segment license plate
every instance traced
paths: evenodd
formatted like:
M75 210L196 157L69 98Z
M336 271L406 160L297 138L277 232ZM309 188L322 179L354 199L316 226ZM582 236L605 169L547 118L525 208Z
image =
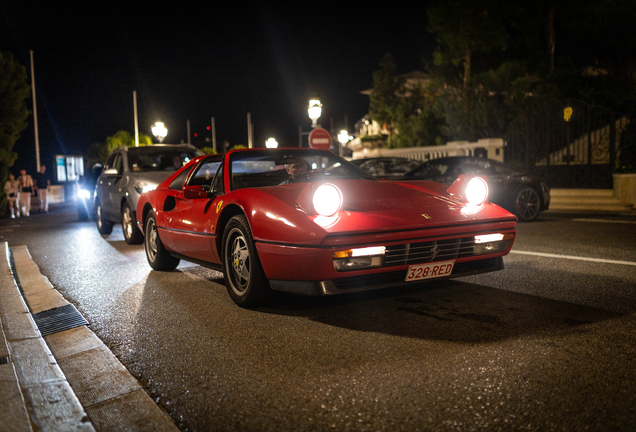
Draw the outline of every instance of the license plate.
M447 261L445 262L432 263L426 264L412 265L408 268L405 280L406 282L412 281L423 280L447 276L451 275L455 261Z

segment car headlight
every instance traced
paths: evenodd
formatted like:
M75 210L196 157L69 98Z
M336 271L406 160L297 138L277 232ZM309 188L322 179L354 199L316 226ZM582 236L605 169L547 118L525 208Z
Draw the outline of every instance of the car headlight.
M315 192L312 200L315 211L322 216L329 217L335 215L341 208L343 201L342 194L338 187L332 184L327 183L318 187Z
M91 193L85 189L79 189L77 194L79 198L83 200L87 200L90 199L91 195Z
M158 186L155 184L151 184L144 182L139 182L134 185L134 189L135 189L137 193L141 195L142 193L150 191L155 189Z
M486 182L483 178L479 177L473 177L468 183L465 191L467 203L474 206L480 206L487 200L488 196L488 186Z

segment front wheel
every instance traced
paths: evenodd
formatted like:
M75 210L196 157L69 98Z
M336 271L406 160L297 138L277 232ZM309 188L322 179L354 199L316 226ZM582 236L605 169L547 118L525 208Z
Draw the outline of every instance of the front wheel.
M121 216L122 218L122 229L126 243L131 245L134 244L141 244L143 241L143 235L137 226L133 213L127 203L125 203L122 208Z
M104 214L103 209L100 203L97 203L96 212L96 222L98 230L100 234L107 235L111 234L113 227L113 223L106 219Z
M145 223L145 240L144 242L147 259L149 264L154 270L163 271L172 271L178 266L180 259L174 257L164 248L159 235L156 223L154 212L151 211L148 216Z
M265 302L269 288L268 283L261 266L247 220L244 215L238 215L231 218L224 231L222 246L224 278L228 292L234 302L241 307L254 307Z
M515 214L521 222L522 221L527 222L536 219L540 212L540 207L541 201L538 192L532 187L526 186L519 189L515 197L513 208Z

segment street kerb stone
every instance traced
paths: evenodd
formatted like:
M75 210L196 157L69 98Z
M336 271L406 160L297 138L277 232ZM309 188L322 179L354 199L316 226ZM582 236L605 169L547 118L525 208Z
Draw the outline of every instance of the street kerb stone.
M8 342L19 341L25 339L40 338L41 335L35 324L31 315L27 312L20 312L16 313L3 313L2 316L3 328Z
M67 300L62 297L57 290L53 289L28 294L24 293L32 313L35 314L37 313L69 304Z
M119 397L141 388L138 382L104 345L63 359L59 359L59 364L82 404L87 407L112 398Z
M15 341L9 341L9 348L22 386L26 386L49 381L64 380L66 379L48 348L43 338L23 339Z
M28 313L28 309L22 297L14 285L12 294L0 294L0 314L4 315L10 313Z
M23 388L24 392L24 396L30 406L38 408L30 411L32 421L36 430L56 432L77 431L93 431L95 430L86 413L66 381L53 382L37 383Z
M31 423L26 409L25 404L14 369L13 364L10 362L5 364L0 364L0 404L3 412L1 416L0 431L5 432L32 432Z
M129 430L154 432L155 431L178 431L177 427L171 417L157 406L143 389L139 389L134 392L121 397L109 400L86 408L88 414L98 430L120 430L125 431Z
M46 336L45 339L58 362L70 356L96 348L104 346L104 343L89 329L85 326L81 326Z

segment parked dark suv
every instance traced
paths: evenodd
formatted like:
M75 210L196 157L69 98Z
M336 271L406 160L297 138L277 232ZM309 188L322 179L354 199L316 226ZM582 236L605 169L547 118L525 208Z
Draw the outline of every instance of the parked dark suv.
M121 223L126 243L131 244L140 244L143 240L143 236L137 227L135 211L139 197L143 192L153 189L162 181L193 158L204 153L189 144L173 145L157 144L148 146L132 147L122 147L115 149L108 159L97 181L95 203L97 227L101 234L111 234L114 223Z

